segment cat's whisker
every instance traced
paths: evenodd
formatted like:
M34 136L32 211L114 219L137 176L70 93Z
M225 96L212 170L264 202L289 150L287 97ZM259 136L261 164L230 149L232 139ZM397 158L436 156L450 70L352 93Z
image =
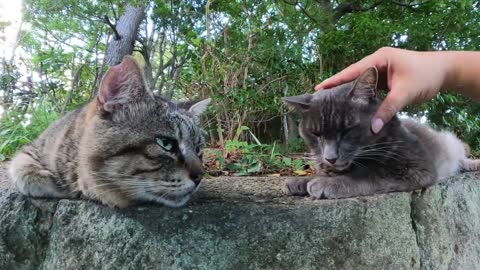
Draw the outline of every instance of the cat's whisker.
M357 152L356 156L357 155L365 154L374 155L391 155L399 157L403 157L403 155L402 153L398 153L393 151L391 151L384 149L375 150L371 149L373 150L363 151Z
M96 194L99 196L104 195L111 192L117 192L122 191L120 192L132 193L130 192L138 190L136 189L128 189L121 187L116 187L114 188L104 189L100 191L97 190L95 193Z
M360 149L361 152L375 151L380 150L387 150L394 151L396 150L391 148L393 147L388 146L390 147L380 147L376 148Z
M100 178L99 176L98 181L99 179L101 183L96 183L95 187L101 187L102 185L121 184L119 183L126 184L136 184L141 185L141 184L146 181L138 181L138 179L132 179L122 178L124 179L116 178L106 178L108 177Z
M160 184L160 182L142 176L142 177L127 175L109 174L108 176L106 175L95 175L101 180L105 180L109 182L106 184L115 183L120 183L118 182L129 184L137 184L141 185L142 183L157 182L159 182L156 184Z
M146 177L142 176L138 176L125 174L117 173L93 173L92 175L101 177L118 178L126 177L130 178L141 179L146 179Z
M145 178L140 181L139 180L141 179L130 178L126 177L126 176L122 178L115 178L113 179L108 177L102 176L97 176L101 183L97 183L92 187L101 187L107 185L114 185L125 184L131 186L139 186L146 185L144 184L151 182L149 180Z
M378 162L382 164L386 164L385 161L377 159L378 158L368 157L361 157L361 159L372 160Z
M360 151L364 151L379 150L385 149L390 150L396 150L391 146L383 146L381 147L376 147L366 148L360 149Z
M372 153L364 153L358 154L354 157L363 157L367 156L372 157L377 157L382 159L387 158L396 159L394 160L400 161L403 157L399 155L396 155L392 153L370 152Z
M107 188L100 192L96 192L97 195L102 195L106 193L120 191L128 193L131 195L139 195L155 188L156 187L151 185L135 186L126 186L120 185L122 186L118 186ZM173 191L168 191L171 192Z
M403 150L407 148L402 147L402 146L394 148L395 147L389 146L379 146L381 147L376 147L360 148L356 150L359 151L367 151L378 150L382 150L386 149L387 150L392 150L401 149Z
M132 188L140 188L149 186L149 183L147 182L143 182L133 181L129 182L125 181L120 182L122 183L116 182L111 182L94 185L91 187L96 189L98 188L102 188L112 186L119 186L127 188L125 189Z
M389 144L404 143L404 141L400 140L396 140L398 141L391 141L377 142L370 144L364 146L380 145L385 144Z
M138 181L138 179L128 179L130 178L117 179L113 180L109 178L103 178L102 180L108 182L97 184L92 186L92 188L102 188L106 186L116 185L117 186L121 186L119 185L125 186L128 188L146 188L154 186L158 187L167 188L175 188L175 187L161 183L161 182L150 179L145 178L141 181Z
M377 160L377 161L382 163L385 164L385 160L380 159L380 158L384 158L386 157L400 162L401 160L393 156L384 155L380 155L376 154L375 155L371 154L365 154L363 155L357 155L356 158L364 159L369 158L373 160Z
M359 149L374 148L377 146L388 147L395 146L404 147L404 142L402 141L395 141L391 142L385 142L375 143L359 147Z
M373 149L371 150L364 151L358 152L357 156L358 155L366 154L373 155L388 155L395 156L399 158L405 157L403 155L403 154L391 151L390 151L383 149L373 150Z
M146 187L146 185L120 185L110 184L106 185L106 184L104 185L100 185L94 186L91 188L98 190L110 190L114 189L123 190L128 190L142 188Z
M147 183L151 184L154 183L154 185L163 187L167 188L171 188L173 186L164 184L160 181L158 181L141 176L142 177L128 175L124 174L109 174L109 176L103 175L98 175L102 180L106 180L110 183L119 183L119 182L131 185L136 185L143 186L143 183Z
M394 151L389 148L374 148L370 149L366 149L358 151L356 152L361 153L371 153L373 152L378 153L391 153L400 156L402 156L403 153L402 152L398 152Z
M100 191L99 190L95 191L95 195L98 197L100 197L111 192L112 192L116 193L122 191L120 192L125 192L129 194L132 193L127 190L125 190L118 188L113 188L115 189L111 188L113 189L108 189Z
M352 161L352 165L353 164L360 167L367 168L365 165L360 162L356 161Z

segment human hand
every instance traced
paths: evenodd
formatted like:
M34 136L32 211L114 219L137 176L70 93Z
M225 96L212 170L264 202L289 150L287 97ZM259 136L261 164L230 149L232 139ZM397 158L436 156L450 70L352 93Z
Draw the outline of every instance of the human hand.
M316 86L314 90L327 89L354 80L364 71L368 68L373 66L377 68L379 72L379 82L381 87L387 87L390 91L380 106L372 119L372 131L377 134L387 122L399 111L407 105L425 102L431 99L437 94L444 83L448 72L448 61L442 61L441 55L430 52L419 52L386 47L378 50L374 53L351 65L345 69Z

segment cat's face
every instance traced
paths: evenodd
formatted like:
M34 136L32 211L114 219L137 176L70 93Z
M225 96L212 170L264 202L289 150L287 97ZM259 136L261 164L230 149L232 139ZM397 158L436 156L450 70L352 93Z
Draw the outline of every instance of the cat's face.
M383 135L374 135L371 130L371 119L380 101L376 97L377 69L371 68L359 77L356 81L338 86L328 90L322 90L315 93L284 98L285 102L300 112L303 118L300 128L300 133L319 163L320 167L340 172L348 169L357 162L358 156L367 157L367 148Z
M136 201L152 201L175 207L181 206L187 202L191 194L197 189L204 173L202 162L202 150L204 142L204 134L198 123L198 117L206 108L209 103L210 99L187 105L187 107L175 104L154 96L146 87L140 69L133 59L127 58L120 65L110 69L108 74L104 77L97 101L97 109L87 133L88 147L87 151L83 151L87 157L90 171L100 192L112 192Z

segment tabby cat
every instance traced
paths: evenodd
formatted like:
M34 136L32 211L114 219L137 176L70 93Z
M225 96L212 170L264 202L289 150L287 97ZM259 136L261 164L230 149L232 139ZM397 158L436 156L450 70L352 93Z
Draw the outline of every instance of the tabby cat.
M284 102L301 113L303 120L299 127L301 135L310 149L318 167L318 175L308 178L294 178L287 181L285 191L290 195L309 195L314 198L342 198L398 191L409 191L430 186L462 171L480 170L480 161L468 159L465 145L452 133L445 131L437 131L412 119L400 119L395 116L378 134L373 134L370 127L371 120L381 101L377 94L378 71L371 67L354 81L328 90L322 90L315 93L283 98Z
M69 113L52 124L33 143L22 148L12 160L9 170L11 180L23 194L34 197L83 198L96 200L113 207L125 207L139 201L148 201L160 203L173 207L183 206L197 188L204 173L201 159L204 140L203 133L198 124L198 116L205 111L210 99L197 102L188 102L181 104L175 104L153 95L146 85L141 69L132 57L126 56L120 64L109 69L103 78L96 99L85 106Z

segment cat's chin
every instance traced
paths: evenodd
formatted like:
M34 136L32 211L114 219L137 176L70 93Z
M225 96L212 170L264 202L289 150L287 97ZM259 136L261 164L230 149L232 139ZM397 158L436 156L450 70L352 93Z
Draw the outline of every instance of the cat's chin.
M159 198L156 200L166 206L174 208L182 207L183 206L187 203L190 198L190 194L183 197L175 198L169 199L171 198Z
M324 166L328 172L329 171L336 173L339 173L349 171L351 169L351 165L353 164L336 165L334 165L324 164Z
M151 201L162 204L169 207L176 208L184 206L188 201L190 198L192 193L190 193L180 196L168 196L148 195L146 199L150 201Z
M151 201L153 202L162 204L169 207L176 208L184 206L188 201L196 189L195 190L181 194L169 194L165 195L163 192L163 194L149 193L144 194L142 200Z

